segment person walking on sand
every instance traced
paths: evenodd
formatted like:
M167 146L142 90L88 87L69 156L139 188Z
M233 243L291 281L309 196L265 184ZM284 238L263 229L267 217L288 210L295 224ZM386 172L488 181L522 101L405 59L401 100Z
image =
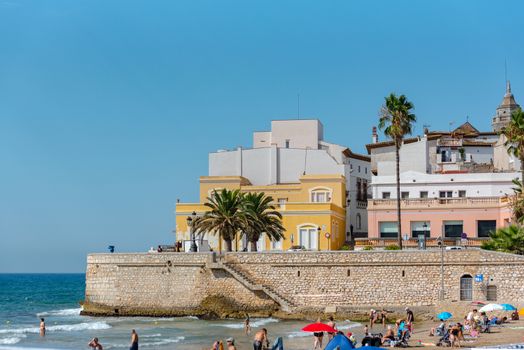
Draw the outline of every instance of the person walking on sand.
M41 318L40 320L39 331L41 337L45 336L46 330L45 322L44 318Z
M135 329L132 329L131 334L131 345L129 350L137 350L139 349L139 345L138 344L139 340L137 332L136 333Z
M246 314L246 318L244 322L244 331L246 335L249 335L251 333L250 318L248 314Z
M99 341L97 337L96 337L92 339L88 344L89 347L95 350L103 350L103 346L99 343Z
M335 324L333 316L329 316L328 319L327 325L328 325L333 328L336 329L336 322ZM328 332L328 343L334 337L336 333L330 332Z
M414 319L414 315L412 311L407 307L405 308L406 314L406 322L408 330L413 334L414 332L414 325L413 327Z
M255 350L262 350L264 343L268 348L268 344L269 342L267 336L267 329L263 328L262 329L258 331L255 335L254 339L253 348Z
M314 350L318 349L322 349L322 342L324 333L322 332L315 332L313 333L314 337ZM321 323L321 321L319 317L316 322L317 323Z

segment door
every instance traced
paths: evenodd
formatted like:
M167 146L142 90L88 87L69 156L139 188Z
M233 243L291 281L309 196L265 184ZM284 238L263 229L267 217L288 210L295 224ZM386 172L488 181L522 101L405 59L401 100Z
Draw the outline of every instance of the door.
M460 300L465 301L469 301L473 300L472 292L473 280L472 276L470 275L465 275L461 277L460 282Z

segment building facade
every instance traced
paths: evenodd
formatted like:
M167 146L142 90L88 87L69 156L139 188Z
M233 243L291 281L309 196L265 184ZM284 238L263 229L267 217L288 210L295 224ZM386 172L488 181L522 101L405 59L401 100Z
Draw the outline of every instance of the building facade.
M506 93L493 121L493 131L481 132L468 122L449 132L424 130L424 135L405 139L400 151L400 169L402 222L401 235L407 238L416 238L420 233L430 237L460 238L465 233L470 238L488 238L491 231L510 224L512 215L509 197L513 195L513 179L521 177L517 171L520 165L514 158L508 155L503 136L499 136L499 131L509 122L511 113L519 107L513 96L508 82ZM369 237L386 239L397 237L395 154L394 145L391 141L379 142L374 129L372 143L366 146L371 157L372 177L371 188L372 198L368 203L368 225Z
M323 141L323 127L319 120L280 120L272 122L271 132L254 132L253 137L253 149L220 150L209 154L209 175L200 179L200 203L178 203L176 209L177 239L189 240L189 229L186 223L186 217L194 211L201 216L205 210L204 204L211 192L222 188L239 189L243 192L263 192L273 197L283 217L286 238L282 243L259 242L259 250L278 250L287 249L292 245L302 245L309 249L338 249L351 235L360 236L367 234L367 188L370 177L370 158L353 152L345 147ZM223 245L212 235L205 235L212 249L219 249ZM241 250L247 245L239 239L234 248Z

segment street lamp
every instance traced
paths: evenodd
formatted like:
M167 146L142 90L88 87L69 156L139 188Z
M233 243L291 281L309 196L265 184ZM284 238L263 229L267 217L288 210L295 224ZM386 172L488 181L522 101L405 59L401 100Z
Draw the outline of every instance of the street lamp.
M320 242L321 232L321 228L319 225L317 229L318 233L318 241L317 239L318 251L322 250L320 248Z
M424 222L423 227L425 237L428 237L427 232L427 226L428 228L427 222Z
M444 299L444 246L443 237L442 235L437 239L437 243L440 248L441 252L441 266L440 270L441 278L441 284L439 294L439 298L442 302Z
M190 251L193 252L197 252L198 248L197 247L195 239L194 229L193 227L197 216L195 211L193 211L191 215L187 217L187 224L190 230L190 236L191 244Z

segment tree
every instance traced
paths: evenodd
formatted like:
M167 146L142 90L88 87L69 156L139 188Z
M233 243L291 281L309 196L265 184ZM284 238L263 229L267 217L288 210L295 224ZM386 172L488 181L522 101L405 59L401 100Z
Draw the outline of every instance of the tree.
M398 237L398 245L402 250L401 223L401 209L400 186L400 161L399 152L404 136L412 133L412 126L415 121L416 123L416 116L411 112L414 107L412 103L408 101L405 95L396 96L392 92L389 96L385 97L385 102L380 111L379 129L384 130L384 134L394 141L396 158L396 174L397 196L397 215Z
M251 246L251 251L257 251L257 242L262 234L264 234L272 241L278 241L284 238L283 232L286 231L282 225L282 215L278 212L273 204L273 198L262 193L248 193L243 198L243 209L246 220L246 225L243 230L243 232Z
M241 231L246 222L246 218L242 210L242 206L243 196L239 190L231 190L223 189L220 191L215 191L207 198L208 202L204 205L211 209L205 213L202 217L198 218L194 224L195 232L209 232L214 234L218 234L219 240L224 240L226 244L226 251L232 251L232 242L235 238L237 233Z
M523 183L518 179L511 180L515 186L513 189L515 195L510 197L510 203L515 221L521 224L524 222L524 190Z
M500 228L494 232L490 234L490 239L482 244L482 248L487 250L491 250L504 252L518 254L524 254L524 228L519 225L512 225L508 227Z
M504 144L507 148L508 153L514 156L520 160L521 174L521 182L524 182L524 112L520 108L513 112L510 121L508 125L501 130L501 135L504 135L506 138L505 144Z

